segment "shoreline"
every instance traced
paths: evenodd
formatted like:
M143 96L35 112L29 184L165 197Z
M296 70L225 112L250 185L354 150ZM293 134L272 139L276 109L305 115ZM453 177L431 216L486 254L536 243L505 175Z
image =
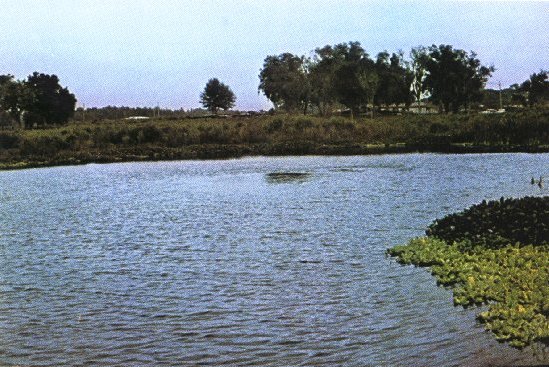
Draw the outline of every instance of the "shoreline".
M167 161L233 159L262 156L268 157L281 156L335 156L401 154L428 153L441 154L483 154L506 153L549 153L549 146L497 145L478 145L468 144L430 145L390 144L362 144L320 145L304 142L289 142L280 144L204 144L192 145L180 148L167 148L156 146L141 147L134 149L104 149L84 152L64 151L49 159L42 156L32 156L27 159L15 159L5 162L0 162L0 171L7 171L23 169L77 165L140 162L154 162Z
M351 120L341 117L330 117L282 115L225 119L175 120L165 119L131 122L117 120L98 123L76 123L39 129L0 131L0 170L94 163L107 163L141 161L166 161L196 159L227 159L248 156L367 155L418 153L423 152L453 154L480 153L549 153L549 111L532 110L519 113L510 113L502 116L478 115L442 115L428 116L418 115L382 116L372 119Z

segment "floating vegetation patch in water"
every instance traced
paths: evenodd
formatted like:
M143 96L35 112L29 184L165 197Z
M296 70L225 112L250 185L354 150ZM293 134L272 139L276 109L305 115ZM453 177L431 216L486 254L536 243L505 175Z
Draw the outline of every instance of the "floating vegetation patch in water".
M396 257L398 262L430 268L438 284L453 287L454 305L468 306L487 304L489 309L478 314L478 320L501 341L509 342L511 346L522 348L537 341L549 346L549 246L546 239L536 244L529 243L534 238L540 239L539 235L545 230L543 225L547 222L546 204L547 197L504 200L497 202L483 203L456 215L451 215L433 224L428 232L432 236L413 239L408 244L394 247L386 251L390 255ZM477 228L492 229L489 233L504 234L497 237L487 237ZM536 209L529 211L525 210L525 203ZM525 229L520 228L521 223L532 223ZM525 217L542 215L539 220ZM498 216L500 212L506 213L498 221ZM529 244L520 243L519 239L524 241ZM489 224L481 223L485 219ZM471 228L466 231L468 224ZM505 246L503 241L508 241Z
M468 241L476 245L493 248L497 248L516 243L538 245L549 244L549 196L543 197L526 197L518 199L503 199L486 202L473 206L461 212L449 215L431 224L426 233L430 236L434 236L450 242L455 241Z
M266 177L267 181L273 183L280 183L299 182L303 182L309 179L312 175L311 173L301 172L273 172L267 174Z

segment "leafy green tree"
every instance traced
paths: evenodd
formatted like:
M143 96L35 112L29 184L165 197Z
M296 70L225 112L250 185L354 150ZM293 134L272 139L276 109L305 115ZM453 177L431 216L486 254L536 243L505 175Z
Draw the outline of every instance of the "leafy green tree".
M425 85L430 94L430 100L435 103L440 105L446 113L451 112L457 113L461 107L468 108L471 103L480 101L482 97L482 90L488 78L495 69L491 67L482 66L475 53L469 54L463 50L455 49L450 45L434 45L429 48L429 57L426 63L426 68L427 74L425 80Z
M61 86L57 76L35 72L23 82L20 100L21 110L25 112L25 122L27 126L35 124L41 125L52 124L65 124L74 114L76 99L74 94L70 93L68 89Z
M234 94L230 88L226 85L220 82L217 78L213 78L208 81L203 92L202 92L200 96L202 105L206 108L216 114L219 108L225 110L232 108L235 104L236 98Z
M333 46L327 45L321 48L317 48L309 69L309 76L311 91L311 101L318 109L321 115L325 116L330 114L334 106L338 101L338 97L335 85L336 74L339 68L343 65L346 47L348 47L344 44Z
M541 104L545 101L549 101L549 87L548 72L543 70L538 73L533 73L528 80L522 83L519 89L527 94L527 100L529 105L533 106L537 104Z
M259 75L260 83L258 89L274 104L275 108L282 108L288 112L292 112L301 109L306 113L310 97L310 88L308 78L307 63L305 58L288 53L284 53L277 56L267 56Z
M20 82L14 80L14 75L0 75L0 111L7 114L12 121L18 123L20 118L20 103L22 88L22 86Z
M426 98L428 93L425 81L427 74L427 64L429 60L428 50L422 46L412 48L410 55L410 69L412 80L410 88L413 100L416 102L418 108L421 108L421 103L422 99Z
M343 60L341 65L337 70L335 74L335 81L334 85L336 93L338 97L338 101L349 108L354 116L359 114L362 107L369 102L371 103L374 99L379 80L375 68L375 64L361 46L359 42L350 42L347 44L338 45L343 56Z
M412 73L407 67L404 61L402 52L390 54L386 51L378 54L376 59L375 68L379 79L379 83L376 95L376 105L404 104L408 106L412 98L410 89L410 85L412 81Z
M357 76L359 84L363 91L365 91L366 99L368 104L371 108L371 116L373 119L374 109L374 101L379 84L380 78L375 69L371 68L366 68L361 70Z

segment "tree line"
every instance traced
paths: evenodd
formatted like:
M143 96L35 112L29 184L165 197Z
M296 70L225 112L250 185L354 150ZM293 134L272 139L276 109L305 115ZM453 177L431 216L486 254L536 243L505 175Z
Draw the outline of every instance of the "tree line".
M510 86L512 101L517 102L525 106L533 106L541 104L549 100L549 75L548 71L542 70L538 73L533 73L529 79L520 84L514 84Z
M426 47L420 46L412 49L407 59L402 51L390 54L386 51L381 52L373 59L358 42L350 42L316 48L312 57L299 56L289 53L267 56L259 75L260 83L258 89L274 104L275 108L291 112L301 111L306 114L312 107L321 115L330 115L337 106L344 106L356 115L369 108L372 112L374 107L401 105L408 109L413 103L419 104L426 99L439 108L440 112L457 112L463 109L468 110L473 104L481 102L485 85L495 68L482 64L475 53L453 48L450 44ZM516 90L528 93L530 104L535 104L547 99L547 72L542 70L539 74L535 74Z
M76 97L66 87L62 87L57 76L35 72L24 80L15 80L13 75L0 75L0 124L5 125L10 125L19 124L23 127L28 127L40 125L59 124L66 123L74 114L76 102Z
M373 113L374 109L397 107L408 109L414 104L420 107L422 102L428 101L442 112L446 113L469 109L484 99L491 108L503 103L528 106L545 105L549 99L549 83L547 70L532 74L528 80L499 92L484 87L495 68L482 64L475 53L454 48L450 45L419 46L411 49L407 58L402 50L393 54L383 50L372 59L358 41L318 47L309 58L288 53L267 56L260 71L258 88L273 104L275 109L291 113L300 112L304 114L314 112L322 116L330 115L337 109L346 108L355 116L366 111ZM66 87L62 87L57 76L35 72L24 80L15 80L13 75L0 75L0 126L12 126L31 127L65 123L72 118L82 121L124 118L137 115L159 117L179 118L186 115L185 111L154 108L107 107L87 109L80 107L75 117L76 98ZM200 95L200 102L206 109L215 114L220 109L226 110L234 107L236 98L230 87L215 78L211 78Z

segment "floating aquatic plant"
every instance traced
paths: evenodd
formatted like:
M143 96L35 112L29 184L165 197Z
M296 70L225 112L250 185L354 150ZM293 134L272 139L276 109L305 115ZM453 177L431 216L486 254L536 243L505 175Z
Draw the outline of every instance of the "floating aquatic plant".
M489 308L478 315L478 320L501 341L509 342L511 346L522 348L537 341L549 345L549 247L546 236L547 209L548 197L538 198L511 199L481 204L456 215L451 215L433 224L428 231L429 236L413 239L406 245L397 246L388 250L388 254L397 258L400 263L429 267L438 284L453 287L454 304L465 307L486 304ZM492 230L498 237L485 236L479 228ZM521 228L522 223L531 223L526 229ZM535 208L528 212L526 208ZM466 232L467 225L472 225ZM541 242L532 243L534 239ZM488 224L481 221L487 220Z
M267 174L266 177L268 182L275 183L301 182L306 180L311 177L311 174L306 172L273 172Z
M460 241L470 242L475 245L492 248L497 248L516 243L538 245L549 244L549 196L543 197L526 197L518 199L503 199L492 201L484 201L461 212L449 215L431 224L426 232L428 236L434 236L446 240L447 242Z

